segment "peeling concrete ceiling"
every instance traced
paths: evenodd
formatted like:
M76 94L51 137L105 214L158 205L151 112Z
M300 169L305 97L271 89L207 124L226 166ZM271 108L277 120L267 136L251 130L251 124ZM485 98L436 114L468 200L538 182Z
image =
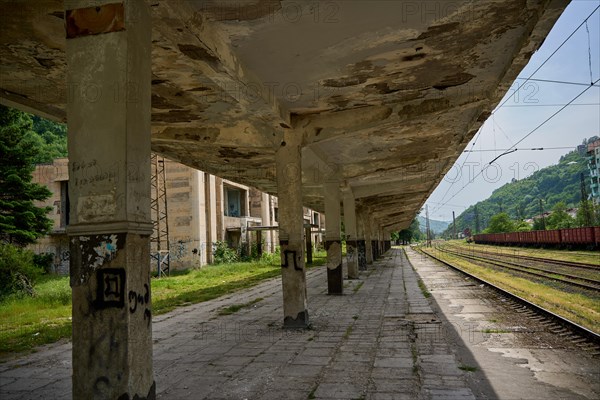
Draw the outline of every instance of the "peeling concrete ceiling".
M152 149L184 164L276 194L274 153L286 128L303 135L303 177L305 204L323 211L322 183L335 178L354 193L360 209L370 212L386 230L405 228L523 68L569 2L565 0L490 0L437 2L373 1L255 0L148 1L153 16ZM64 122L68 88L65 79L65 33L62 1L0 1L0 102Z

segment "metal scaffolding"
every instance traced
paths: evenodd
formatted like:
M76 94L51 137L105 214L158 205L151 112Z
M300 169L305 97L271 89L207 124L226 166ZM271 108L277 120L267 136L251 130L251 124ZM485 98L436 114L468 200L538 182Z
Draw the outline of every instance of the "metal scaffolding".
M166 174L164 157L152 153L151 158L151 214L153 222L153 233L150 240L151 248L151 257L157 268L157 273L159 278L163 275L169 275L170 271L170 261L169 250L170 248L168 222L168 213L166 187Z

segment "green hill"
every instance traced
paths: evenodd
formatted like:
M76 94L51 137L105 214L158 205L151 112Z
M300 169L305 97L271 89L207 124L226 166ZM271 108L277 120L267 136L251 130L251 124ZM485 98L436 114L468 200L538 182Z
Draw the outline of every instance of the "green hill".
M433 233L438 234L439 234L445 231L448 227L450 223L450 222L436 220L430 219L430 228ZM421 232L426 232L426 220L424 216L418 215L417 218L419 222L420 225L419 225Z
M505 212L515 219L526 219L541 214L540 205L540 198L544 212L550 211L557 203L562 201L569 207L577 207L581 199L581 193L580 174L584 173L587 193L589 193L589 172L586 158L574 150L560 158L559 163L539 170L528 177L521 180L514 180L495 190L489 198L469 207L456 218L457 231L461 232L468 227L473 233L480 232L486 228L492 216L501 212Z

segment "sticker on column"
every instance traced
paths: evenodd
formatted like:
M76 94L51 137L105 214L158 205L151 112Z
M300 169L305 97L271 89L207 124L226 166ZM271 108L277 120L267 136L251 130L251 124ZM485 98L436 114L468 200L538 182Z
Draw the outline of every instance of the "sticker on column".
M339 267L342 263L341 254L342 254L341 249L341 245L339 241L331 241L327 243L327 269L333 270Z

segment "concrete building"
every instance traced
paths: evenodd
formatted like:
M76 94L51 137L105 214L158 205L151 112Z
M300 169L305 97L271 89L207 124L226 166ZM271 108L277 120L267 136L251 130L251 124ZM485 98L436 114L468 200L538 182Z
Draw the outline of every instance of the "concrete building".
M587 152L588 166L590 173L590 197L595 203L600 204L600 139L599 139L587 145Z
M171 269L183 269L202 266L214 262L213 249L216 242L225 242L242 255L247 255L261 240L263 252L274 252L278 244L278 201L276 197L247 186L230 181L167 159L159 158L164 165L166 203L167 211L167 225L170 265ZM40 239L31 248L37 253L54 253L53 271L60 274L68 274L70 257L69 244L66 228L69 222L69 200L68 195L69 175L68 158L60 158L49 164L40 164L35 169L33 181L47 186L53 194L49 199L36 205L53 207L48 216L53 222L53 229L49 235ZM306 234L310 235L309 246L322 246L322 230L325 222L322 214L305 207L303 212ZM85 177L76 179L94 180L99 178L96 174L90 174ZM151 253L157 252L157 244L152 242ZM152 189L152 197L157 198L156 189ZM154 211L151 219L156 222L157 216Z

